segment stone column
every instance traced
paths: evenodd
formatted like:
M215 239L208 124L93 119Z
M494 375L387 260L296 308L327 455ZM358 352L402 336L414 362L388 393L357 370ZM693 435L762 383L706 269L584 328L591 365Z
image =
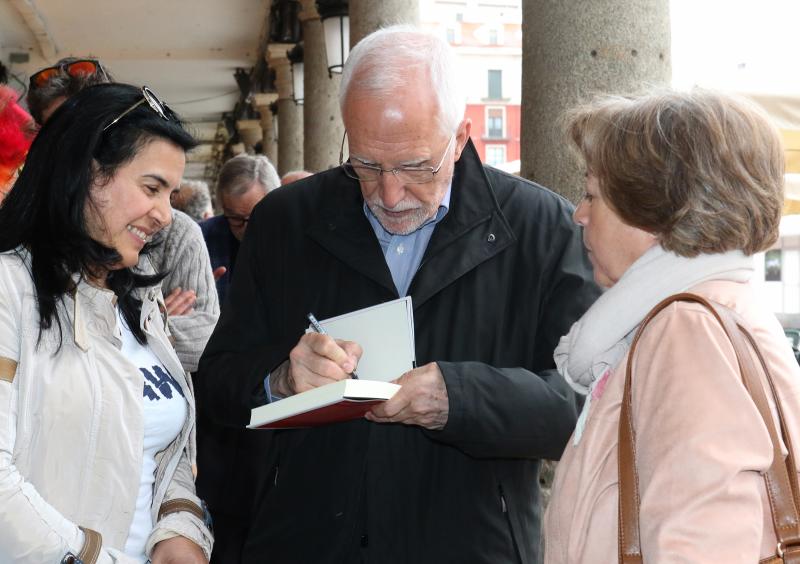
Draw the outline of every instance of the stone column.
M266 93L258 93L254 94L252 104L260 114L261 118L262 138L263 154L274 164L276 164L278 155L276 128L273 123L273 116L270 105L278 100L278 96L277 92L270 92Z
M304 165L303 150L303 107L296 104L292 98L292 76L290 64L285 53L294 46L291 44L273 43L268 46L268 65L276 71L276 86L278 93L278 157L276 165L279 174L282 175L291 170L302 169Z
M338 104L338 92L341 74L334 74L330 77L327 68L327 60L323 28L316 6L316 0L301 0L303 10L299 15L303 27L304 49L304 155L305 169L314 172L320 172L338 165L339 150L344 131Z
M240 137L248 152L253 152L256 144L262 140L263 135L261 125L259 120L251 119L245 120L238 120L236 124Z
M669 0L619 0L612 2L585 2L578 0L523 0L523 23L521 175L549 187L575 202L584 191L583 164L571 154L559 121L565 110L589 99L596 93L631 93L652 85L667 86L671 78Z
M382 27L397 24L404 24L417 25L419 21L419 0L382 0L378 2L374 0L349 0L350 30L350 44L352 49L363 37Z

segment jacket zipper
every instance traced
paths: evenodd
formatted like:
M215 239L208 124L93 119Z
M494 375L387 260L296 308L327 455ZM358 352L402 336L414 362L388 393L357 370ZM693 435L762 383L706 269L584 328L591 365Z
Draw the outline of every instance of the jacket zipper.
M515 536L509 512L502 485L498 483L498 488L502 512L505 517L512 543L517 562L522 563L521 553Z

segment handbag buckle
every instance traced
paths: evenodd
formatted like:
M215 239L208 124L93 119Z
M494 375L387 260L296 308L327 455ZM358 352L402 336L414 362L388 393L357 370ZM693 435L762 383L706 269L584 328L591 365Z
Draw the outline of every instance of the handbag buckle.
M797 543L793 541L788 542L790 543L778 542L777 544L776 553L777 557L783 559L785 554L787 550L792 550L800 547L800 543Z

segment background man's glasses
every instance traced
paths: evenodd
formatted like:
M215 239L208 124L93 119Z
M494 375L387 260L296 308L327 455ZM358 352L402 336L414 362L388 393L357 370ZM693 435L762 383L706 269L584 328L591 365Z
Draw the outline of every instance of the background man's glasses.
M100 73L107 77L107 74L98 61L94 59L82 59L45 68L37 72L30 77L30 88L31 90L43 87L54 77L63 73L74 78L87 77Z
M249 216L245 217L233 215L224 215L228 222L231 227L236 228L244 227L248 222L250 218Z
M157 97L155 93L146 86L142 86L142 98L120 114L102 130L107 130L135 109L146 102L154 112L155 112L163 119L168 121L175 118L174 114L168 106Z
M347 133L345 132L342 143L339 160L342 169L348 177L364 182L377 182L384 173L392 173L402 184L422 184L432 182L442 167L451 146L455 138L455 132L450 138L439 163L436 167L416 167L404 166L388 169L362 163L356 159L350 159L343 163L344 144Z

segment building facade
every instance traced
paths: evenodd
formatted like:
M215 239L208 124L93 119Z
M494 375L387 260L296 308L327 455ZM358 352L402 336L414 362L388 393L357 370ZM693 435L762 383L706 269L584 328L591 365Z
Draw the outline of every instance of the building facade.
M481 158L486 163L514 173L519 172L520 144L522 45L522 11L521 0L420 0L420 18L423 26L446 39L455 49L462 69L463 85L467 93L466 116L472 120L472 137Z

